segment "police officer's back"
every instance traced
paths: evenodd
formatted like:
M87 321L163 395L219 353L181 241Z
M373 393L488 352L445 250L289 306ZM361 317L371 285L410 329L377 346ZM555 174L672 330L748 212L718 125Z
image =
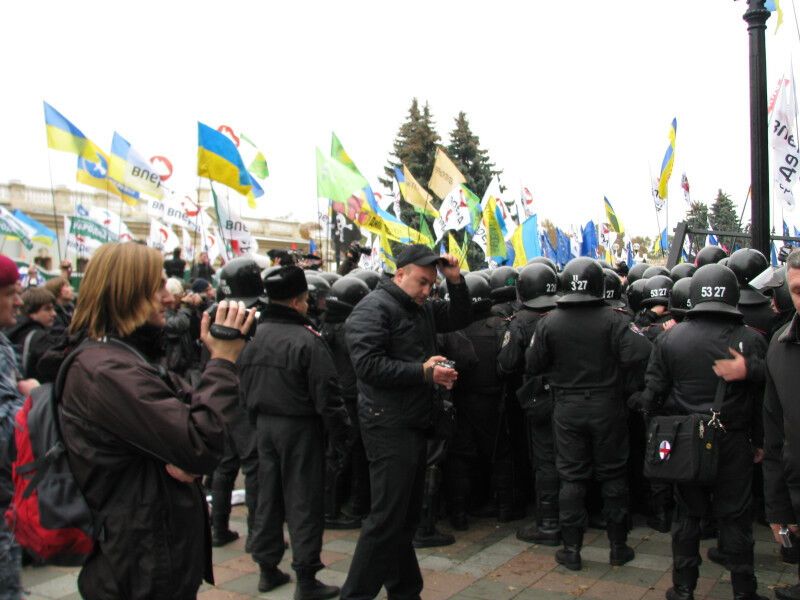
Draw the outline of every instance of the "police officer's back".
M701 519L709 513L718 519L720 551L727 557L735 599L742 600L757 598L755 577L753 573L753 542L750 510L753 448L762 446L759 406L760 397L753 393L752 386L763 381L766 344L762 336L743 324L741 314L736 308L739 297L737 278L731 270L719 264L708 264L698 269L692 277L690 287L691 308L685 320L660 336L648 365L645 390L642 394L643 405L651 411L656 409L676 414L702 413L710 416L718 389L724 394L719 418L724 428L718 435L718 471L715 481L706 485L691 483L677 485L678 523L673 526L673 587L667 593L668 600L691 600L698 578Z
M768 268L769 264L765 256L757 250L750 248L742 248L732 253L727 262L727 266L735 273L740 290L738 308L743 317L744 323L755 329L768 339L773 329L777 316L773 309L769 298L751 286L750 282Z
M546 376L555 396L554 421L558 470L560 480L559 507L564 549L557 552L556 560L574 571L581 568L580 550L588 518L584 504L587 486L593 474L600 481L611 546L610 563L619 565L633 559L633 551L625 543L627 539L627 409L622 399L622 370L646 360L650 351L650 342L630 327L629 319L604 303L604 278L602 267L593 259L583 257L569 261L561 275L561 288L564 294L558 301L558 306L538 322L531 345L526 354L526 369L529 376Z

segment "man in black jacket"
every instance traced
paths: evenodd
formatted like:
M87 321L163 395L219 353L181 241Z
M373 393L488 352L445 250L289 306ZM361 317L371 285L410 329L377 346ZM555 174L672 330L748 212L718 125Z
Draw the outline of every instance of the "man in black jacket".
M800 317L795 313L791 321L777 331L770 342L766 362L766 388L763 407L764 421L764 479L766 515L777 541L782 541L779 532L781 526L788 526L792 543L796 545L800 542L797 537L800 514L800 450L797 437L786 433L800 430L800 406L797 401L797 369L800 364ZM786 266L786 280L795 310L800 310L800 251L795 250L789 257ZM786 588L775 588L775 595L778 600L798 600L800 596L800 583Z
M673 585L666 593L667 600L693 600L701 562L699 551L702 518L710 514L716 519L719 531L719 548L730 571L734 600L759 600L754 569L751 503L751 484L753 464L761 459L763 439L753 386L763 382L766 344L762 336L743 324L738 308L739 288L735 274L724 265L710 264L699 268L692 278L690 286L691 309L683 322L662 333L654 347L646 372L646 387L641 396L641 404L648 413L657 410L678 415L698 413L713 416L718 397L722 399L716 420L720 425L717 436L718 468L714 480L708 484L680 483L675 486L675 496L678 508L677 522L672 525Z
M288 581L288 576L276 568L284 553L283 522L287 521L292 548L292 566L298 577L295 600L314 600L336 596L339 591L338 587L322 585L314 575L324 567L320 560L324 522L323 490L324 486L324 453L323 424L336 444L344 446L350 424L341 397L335 366L327 345L305 316L308 309L306 278L298 266L286 266L269 275L264 282L269 301L254 340L240 358L241 393L248 411L256 424L259 465L258 480L260 488L250 551L261 569L259 591L267 591Z
M393 281L386 280L356 306L346 323L346 339L358 381L358 406L363 439L369 461L372 502L370 514L364 521L348 577L342 589L342 598L365 600L375 598L384 584L392 598L419 598L423 583L412 542L420 518L426 462L426 430L430 429L434 416L434 384L451 388L458 374L454 369L438 364L447 359L437 354L435 333L461 329L469 323L471 311L469 296L456 259L449 255L439 257L423 245L408 245L396 258L397 271ZM450 302L428 300L437 276L437 264L447 280Z

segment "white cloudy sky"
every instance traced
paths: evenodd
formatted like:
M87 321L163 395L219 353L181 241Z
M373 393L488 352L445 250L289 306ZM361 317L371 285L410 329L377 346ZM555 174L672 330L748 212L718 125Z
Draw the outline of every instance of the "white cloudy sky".
M676 161L670 188L672 225L685 207L679 184L682 171L687 172L694 199L711 201L720 187L741 204L749 184L748 51L744 0L598 1L436 1L246 2L241 1L141 2L13 2L0 9L5 27L0 40L4 84L0 99L0 182L13 179L44 186L74 183L74 157L46 150L41 100L47 100L99 144L109 147L113 130L119 131L144 155L164 154L175 163L174 187L196 188L196 122L226 123L245 131L267 154L271 173L261 211L271 217L313 218L317 211L314 148L329 149L330 131L335 131L363 173L376 180L413 96L430 103L441 136L446 139L458 111L463 110L513 190L523 183L533 191L541 214L563 225L602 219L602 197L607 194L628 231L652 236L657 230L650 194L650 176L659 170L671 118L678 117ZM776 36L772 17L767 32L770 93L798 42L791 0L783 0L787 20ZM800 225L800 216L790 214L787 220Z

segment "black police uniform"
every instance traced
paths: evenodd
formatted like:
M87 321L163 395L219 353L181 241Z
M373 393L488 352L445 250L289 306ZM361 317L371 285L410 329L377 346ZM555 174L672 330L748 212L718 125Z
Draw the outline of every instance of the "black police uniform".
M283 522L287 521L292 548L292 565L300 582L314 579L314 574L323 567L320 558L324 520L324 454L323 425L338 444L343 446L348 434L348 417L341 398L335 364L328 348L321 336L304 316L288 307L271 303L266 309L254 340L245 347L240 359L240 382L245 404L256 425L259 462L259 499L251 550L254 560L265 570L276 568L284 553ZM266 292L276 298L269 286Z
M391 597L414 598L419 596L423 583L412 541L420 519L427 453L426 431L431 427L433 415L433 383L426 379L422 364L437 353L435 333L462 329L470 322L471 306L464 279L457 284L448 284L450 302L429 301L420 306L391 280L381 281L376 289L357 305L346 322L346 339L358 380L358 406L363 438L369 462L372 503L370 513L364 521L348 576L342 590L341 598L373 599L384 585Z
M562 273L562 285L567 293L558 302L559 306L539 321L526 356L526 371L530 377L545 376L554 395L554 427L558 474L560 479L559 510L564 550L557 553L557 559L570 568L580 568L580 547L588 519L584 501L588 485L593 476L600 484L612 553L612 562L632 551L623 544L627 540L628 489L626 475L628 456L627 406L623 400L623 369L647 360L651 346L647 339L631 328L628 320L603 302L603 273L599 263L585 257L571 260Z
M556 468L555 445L552 426L552 404L549 387L543 377L535 377L533 383L526 381L525 386L535 391L520 402L525 418L528 433L529 455L532 467L536 493L536 531L518 532L518 536L524 539L534 537L538 538L538 543L550 543L549 536L557 544L560 538L558 531L558 476ZM547 309L538 309L523 307L517 314L508 329L508 334L498 355L498 367L501 372L509 376L522 376L525 370L525 352L529 345L538 322L547 313ZM550 535L541 535L546 530Z
M720 417L725 430L720 433L718 444L719 459L717 476L712 484L677 484L675 494L678 507L677 521L672 527L673 571L673 587L666 597L676 599L690 599L698 577L701 519L710 513L718 522L720 550L724 553L731 577L735 598L742 600L755 597L756 582L753 572L753 547L751 505L751 486L753 463L753 446L761 447L763 435L757 396L753 394L753 386L763 383L766 344L762 336L742 324L741 317L734 307L738 298L738 287L733 273L723 265L711 264L700 268L693 277L691 288L692 309L685 320L660 336L649 361L642 401L646 409L678 414L710 413L720 379L714 373L712 367L716 360L730 358L728 348L733 347L744 355L747 361L747 381L727 383Z
M473 347L478 360L474 368L460 372L459 382L453 395L461 443L473 449L476 461L472 464L464 460L454 461L453 468L460 468L463 474L457 480L471 484L473 490L483 489L477 473L488 473L491 492L490 512L497 515L502 522L512 514L514 494L511 448L503 395L504 387L497 370L497 358L506 328L504 318L489 313L490 306L486 306L486 310L479 314L474 314L475 320L462 331ZM460 490L456 496L465 500L469 497L469 488Z
M350 515L359 519L369 512L370 497L368 464L358 421L356 376L345 340L345 320L353 308L342 308L336 301L329 301L322 329L323 336L330 348L339 379L343 401L352 425L352 434L349 451L344 457L336 455L336 450L332 444L328 444L326 462L325 498L327 527L338 524L343 528L349 519L341 517L342 496L349 491L350 507ZM341 479L349 471L349 490ZM363 285L364 295L370 291L364 283L356 280L358 285Z

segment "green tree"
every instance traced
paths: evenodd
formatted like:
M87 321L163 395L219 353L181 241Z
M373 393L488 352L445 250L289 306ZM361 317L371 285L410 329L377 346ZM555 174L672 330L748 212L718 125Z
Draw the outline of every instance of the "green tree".
M395 174L394 168L402 169L403 164L408 167L409 171L422 186L426 185L432 173L436 148L440 141L440 137L435 129L435 123L427 102L421 110L417 99L413 98L406 119L400 127L397 135L393 144L393 149L384 168L385 177L379 179L382 185L390 190ZM407 203L401 202L401 215L396 215L405 223L416 230L420 230L420 219L426 219L415 208ZM427 219L428 225L432 227L432 219ZM434 199L434 205L438 207L437 203Z
M413 98L406 120L401 125L393 144L393 149L384 168L385 177L379 180L385 187L390 188L395 175L394 168L402 168L402 164L406 165L411 173L422 186L426 185L432 173L436 148L440 141L440 137L435 129L435 124L428 103L420 110L418 99Z
M695 201L691 205L690 209L686 212L685 220L689 228L698 229L708 229L708 216L709 210L707 206L703 203ZM707 236L702 234L690 234L691 238L691 251L693 255L697 254L701 248L705 246Z
M736 207L729 195L719 189L717 196L710 208L709 217L713 230L719 231L742 232L742 227L738 216ZM734 248L734 244L744 245L746 242L745 238L722 237L717 236L721 244L730 249Z
M494 169L495 164L490 161L487 150L481 148L479 137L472 132L466 115L462 110L455 119L455 127L450 133L450 143L447 148L447 152L466 179L466 185L480 197L482 197L493 176L502 172Z

